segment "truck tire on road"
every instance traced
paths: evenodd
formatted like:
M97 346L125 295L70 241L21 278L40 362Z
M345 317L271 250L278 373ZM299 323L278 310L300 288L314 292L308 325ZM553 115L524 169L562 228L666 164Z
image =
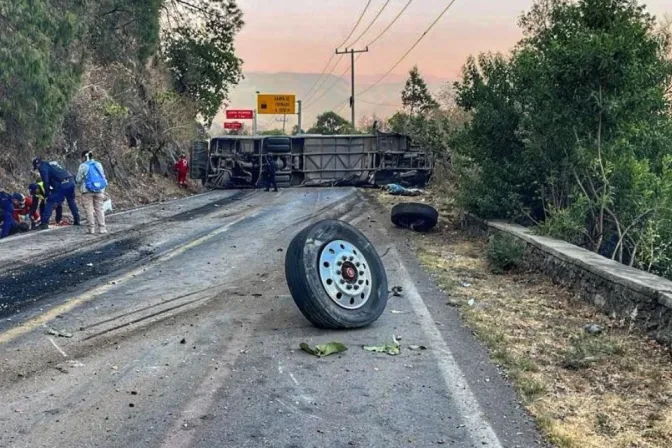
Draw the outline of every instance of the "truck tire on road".
M385 270L381 259L373 246L361 232L345 222L336 220L323 220L304 229L292 240L287 251L285 261L285 273L290 291L298 308L311 323L317 327L327 329L344 329L364 327L378 319L387 305L388 284Z
M435 227L438 222L438 211L429 205L418 203L401 203L394 206L391 212L391 221L397 226L410 229L416 231L425 232Z

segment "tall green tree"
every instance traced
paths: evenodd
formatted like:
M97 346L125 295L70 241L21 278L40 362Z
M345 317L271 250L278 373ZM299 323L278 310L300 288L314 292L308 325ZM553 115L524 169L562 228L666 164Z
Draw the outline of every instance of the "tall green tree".
M165 31L163 41L163 53L173 77L175 88L178 92L187 96L197 104L199 113L209 126L222 105L228 98L230 87L238 83L242 77L242 60L235 56L234 37L244 24L241 11L234 0L165 0L168 27Z
M672 268L672 253L661 242L672 237L671 171L672 133L671 107L669 93L672 89L672 67L669 32L660 32L655 20L637 2L629 0L538 0L520 21L525 37L516 47L510 60L488 54L467 62L461 82L457 83L457 103L472 114L472 121L453 141L464 161L461 188L463 204L474 211L490 217L524 216L541 224L542 231L564 238L621 261L661 272Z
M331 135L346 134L354 132L351 123L333 111L329 111L322 114L317 117L315 125L308 130L308 134L316 134Z
M44 0L16 0L0 2L0 101L0 138L10 145L46 144L60 124L62 116L79 84L85 58L85 52L81 42L85 38L86 26L78 19L83 14L81 7L65 4L53 4Z
M426 113L434 109L438 108L438 103L431 95L425 82L419 71L418 67L414 66L409 73L409 77L402 92L402 103L407 112L413 115Z

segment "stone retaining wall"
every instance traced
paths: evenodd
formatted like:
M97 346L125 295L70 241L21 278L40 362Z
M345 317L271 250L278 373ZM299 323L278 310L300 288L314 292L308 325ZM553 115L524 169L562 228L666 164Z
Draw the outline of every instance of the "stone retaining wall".
M584 300L590 302L606 313L617 319L624 319L629 323L645 331L652 337L664 344L672 345L672 281L624 265L563 241L533 234L530 229L513 224L497 221L484 221L472 215L465 214L462 219L462 228L473 234L486 236L499 232L511 234L526 245L525 261L532 268L550 276L555 283L571 288Z

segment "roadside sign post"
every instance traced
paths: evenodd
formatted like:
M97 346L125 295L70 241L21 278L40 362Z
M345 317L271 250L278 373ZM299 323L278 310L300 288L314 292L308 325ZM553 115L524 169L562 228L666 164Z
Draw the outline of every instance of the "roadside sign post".
M225 129L238 130L242 129L243 125L241 122L226 122L225 121L224 126Z
M296 95L292 94L259 94L257 98L257 108L258 114L289 115L296 115Z

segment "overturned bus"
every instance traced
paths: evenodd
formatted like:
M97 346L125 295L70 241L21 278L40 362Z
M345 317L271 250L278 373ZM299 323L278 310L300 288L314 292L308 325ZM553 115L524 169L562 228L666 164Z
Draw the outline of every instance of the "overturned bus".
M197 142L192 146L190 169L190 178L201 180L206 187L219 189L232 188L253 188L263 186L265 177L268 158L272 158L277 165L276 180L279 187L302 186L370 186L394 183L410 186L423 186L430 178L432 171L432 161L428 152L413 145L409 137L401 134L378 132L374 135L313 135L281 136L225 136L213 138L209 142Z

